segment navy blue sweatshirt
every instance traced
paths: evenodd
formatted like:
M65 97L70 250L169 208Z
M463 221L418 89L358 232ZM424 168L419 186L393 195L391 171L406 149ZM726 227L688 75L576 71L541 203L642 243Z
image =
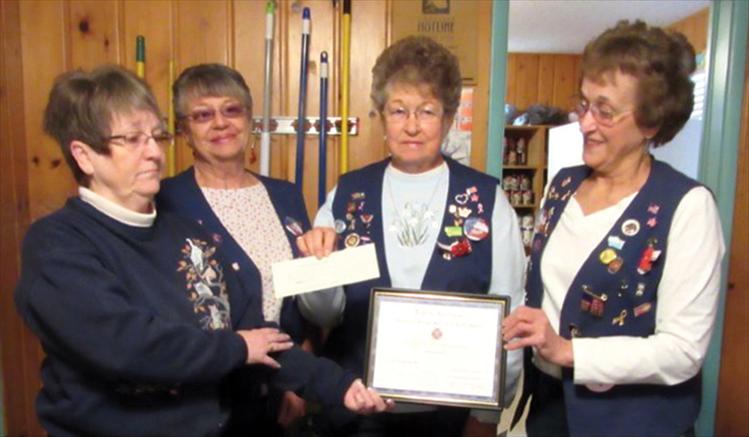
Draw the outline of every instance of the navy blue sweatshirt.
M223 431L230 415L226 386L227 376L245 373L256 386L267 380L277 387L320 399L325 404L340 404L344 392L353 379L331 363L293 349L276 357L283 367L279 372L257 366L243 366L248 353L244 341L233 330L262 326L261 305L224 260L200 226L169 214L159 213L151 228L128 226L105 215L79 199L74 197L60 210L32 224L23 243L22 272L15 294L17 309L34 333L39 336L46 355L41 372L43 386L36 401L41 423L51 435L217 435Z

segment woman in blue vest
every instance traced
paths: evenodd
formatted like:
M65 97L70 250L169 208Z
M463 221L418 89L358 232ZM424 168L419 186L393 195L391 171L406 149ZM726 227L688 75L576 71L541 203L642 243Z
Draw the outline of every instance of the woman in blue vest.
M198 221L213 235L213 239L230 258L232 267L246 277L258 292L256 298L262 305L262 314L266 321L277 323L307 350L311 349L303 320L292 298L277 299L274 294L271 264L298 256L295 239L310 227L305 205L299 190L289 182L261 176L246 170L246 162L254 160L252 101L250 89L239 72L222 64L201 64L184 69L173 85L174 104L179 130L193 151L194 165L177 176L164 180L157 200L159 208ZM304 400L292 392L272 393L247 403L269 403L265 434L282 434L278 425L286 428L296 419L304 415L306 408ZM243 393L237 393L237 399L242 397Z
M649 151L670 141L690 117L693 105L693 84L689 77L695 68L694 51L683 35L636 22L622 21L588 44L583 55L580 100L576 110L584 140L582 166L563 169L549 184L533 245L527 283L527 306L518 309L503 322L508 351L527 347L525 396L533 396L526 425L528 436L565 435L679 436L691 434L700 406L700 369L705 357L716 312L724 246L717 209L710 190L654 158Z
M250 291L254 285L233 270L210 235L199 225L153 207L165 159L164 148L172 142L149 86L132 73L117 66L103 66L90 72L74 71L56 78L44 115L44 130L56 140L79 186L78 196L70 198L63 208L33 223L24 238L21 274L15 294L17 310L40 340L46 356L41 369L42 385L36 404L41 424L51 436L196 436L219 435L227 430L230 413L228 385L238 383L230 376L240 374L253 377L243 388L250 391L264 382L282 389L313 395L330 407L344 403L349 408L368 411L386 408L381 399L329 360L318 359L293 346L288 335L271 326L267 326ZM234 413L255 417L253 410Z
M333 293L319 293L300 296L303 313L318 316L327 312L332 322L341 322L331 330L325 349L326 354L361 376L363 372L370 288L385 287L509 295L513 305L522 303L522 280L525 258L516 216L496 179L451 160L441 154L441 145L451 126L461 96L461 76L457 58L444 47L427 37L408 37L393 44L379 56L373 69L372 99L385 131L385 146L391 155L386 159L342 176L317 215L314 229L299 240L303 252L323 256L331 252L337 242L337 249L365 244L375 244L380 278L346 286L344 299L335 299ZM497 416L477 412L470 416L467 409L401 405L394 411L371 420L359 421L343 434L375 436L419 435L430 436L459 436L465 428L468 435L496 435ZM520 355L516 353L509 356L506 392L511 401L520 368Z

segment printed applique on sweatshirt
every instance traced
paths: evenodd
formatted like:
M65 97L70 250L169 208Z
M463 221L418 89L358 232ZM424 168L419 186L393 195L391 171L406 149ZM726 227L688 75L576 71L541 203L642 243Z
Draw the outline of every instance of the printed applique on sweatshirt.
M179 262L178 271L185 272L188 296L193 304L195 314L199 317L199 322L202 329L211 331L225 329L231 326L230 315L230 309L226 284L224 280L224 273L221 265L214 257L216 248L201 240L187 238L186 242L181 251L184 257Z

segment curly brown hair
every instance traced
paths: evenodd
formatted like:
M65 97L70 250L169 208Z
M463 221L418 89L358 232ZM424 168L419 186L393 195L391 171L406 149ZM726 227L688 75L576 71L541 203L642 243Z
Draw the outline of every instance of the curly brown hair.
M450 118L456 113L460 100L462 82L458 59L446 48L430 38L422 36L408 36L396 42L384 50L378 57L372 71L373 79L370 96L377 110L382 113L388 97L388 88L396 83L410 85L418 87L427 86L431 92L442 104L445 117Z
M635 120L641 128L651 129L656 128L657 132L651 140L651 146L656 147L670 141L684 125L689 118L693 108L693 93L694 85L690 77L696 66L694 49L681 33L650 26L639 20L632 23L626 20L622 20L587 44L583 53L581 81L585 79L601 82L605 80L605 75L618 71L632 76L638 80L635 114Z

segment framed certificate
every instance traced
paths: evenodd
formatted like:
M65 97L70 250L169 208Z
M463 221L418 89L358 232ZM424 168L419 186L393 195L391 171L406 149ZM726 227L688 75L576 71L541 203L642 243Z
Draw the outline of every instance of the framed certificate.
M371 292L365 370L366 385L375 388L381 396L404 402L456 406L497 410L503 406L506 354L502 346L501 323L509 313L510 301L508 296L485 295L376 288Z

